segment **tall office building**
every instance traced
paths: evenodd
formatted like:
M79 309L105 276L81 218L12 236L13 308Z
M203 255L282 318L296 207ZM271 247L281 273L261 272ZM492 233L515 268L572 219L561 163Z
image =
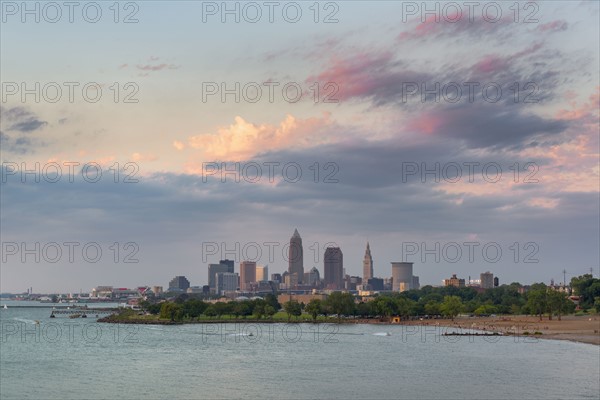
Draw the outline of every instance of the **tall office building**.
M392 291L403 291L412 289L413 279L413 263L409 262L392 262Z
M268 266L257 266L256 269L256 281L258 282L265 281L269 281Z
M233 272L234 270L234 260L224 259L226 260L221 260L220 259L219 264L227 265L230 269L231 271L229 272Z
M368 279L373 278L373 260L371 255L370 246L368 242L367 243L366 251L365 253L363 261L363 282L367 283Z
M293 235L290 240L289 255L289 266L288 271L290 275L296 274L296 278L291 278L293 282L302 283L303 278L304 274L303 261L303 253L302 240L296 228Z
M233 261L229 260L223 260L218 264L209 264L208 269L208 281L211 292L216 292L216 275L219 273L234 273L234 268Z
M319 283L320 279L320 274L317 268L313 267L310 271L305 273L304 275L303 284L306 285L310 286L314 286Z
M324 259L324 284L327 289L339 290L344 288L343 279L343 255L339 247L328 247L325 252Z
M216 274L216 293L221 296L224 292L229 291L234 291L238 289L239 276L237 273L221 272Z
M493 273L492 273L488 271L480 274L480 287L486 289L493 288L494 286L494 278Z
M249 288L249 284L256 282L256 262L248 261L243 261L240 265L240 290L246 290Z
M190 283L188 279L184 276L176 276L176 277L172 279L169 283L169 290L185 291L190 287Z

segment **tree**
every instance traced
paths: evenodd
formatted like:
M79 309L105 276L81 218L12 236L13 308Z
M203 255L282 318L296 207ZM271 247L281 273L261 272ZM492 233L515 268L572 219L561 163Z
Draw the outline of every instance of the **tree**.
M572 302L570 301L564 293L550 289L548 289L547 300L548 307L549 319L551 319L551 314L555 312L558 316L558 320L561 320L561 315L568 313L570 310Z
M547 292L544 284L544 287L540 287L536 289L530 290L528 293L527 306L531 313L535 315L539 315L540 322L542 319L542 314L546 311L547 307Z
M269 304L266 304L264 308L265 315L266 315L271 319L272 319L274 314L277 312L274 307Z
M264 297L264 301L272 307L277 311L281 309L281 306L277 299L277 297L273 294L269 293Z
M438 302L434 301L430 301L425 304L424 308L425 312L429 315L439 315L440 313L440 306Z
M375 300L375 308L377 315L384 317L389 317L397 312L397 305L395 301L391 297L387 296L380 296Z
M218 315L217 310L216 310L214 305L210 305L205 309L204 314L205 315L210 318L210 317L214 317Z
M180 321L183 316L183 310L182 305L170 302L166 302L162 304L160 312L160 318L166 319L170 319L172 321Z
M285 311L288 315L288 323L291 319L291 316L299 317L302 313L301 305L295 300L291 300L285 303L284 303L283 307Z
M333 314L337 314L338 320L341 320L342 315L353 315L355 307L354 298L351 293L333 292L327 297L326 303L329 309Z
M322 311L322 307L321 300L317 299L311 299L305 308L305 311L310 314L315 322L316 322L318 316L321 312Z
M453 321L456 316L460 313L463 307L462 301L460 297L456 296L445 296L443 301L440 307L441 312L446 316L450 316Z

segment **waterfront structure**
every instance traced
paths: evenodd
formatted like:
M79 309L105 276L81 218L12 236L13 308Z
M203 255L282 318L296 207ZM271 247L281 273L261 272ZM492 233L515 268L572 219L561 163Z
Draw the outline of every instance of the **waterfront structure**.
M239 277L238 273L224 272L217 273L215 278L216 286L215 290L217 295L223 295L227 292L237 291L238 287Z
M457 278L457 274L453 274L451 278L447 279L444 280L444 286L446 286L465 287L465 279L463 279Z
M251 285L249 284L256 282L256 262L250 261L244 261L240 263L240 289L245 290L249 289Z
M190 283L188 279L184 276L175 276L169 283L169 291L185 291L190 287Z
M257 266L256 269L256 282L267 281L269 280L268 270L268 266Z
M290 240L289 252L288 255L289 255L288 259L289 265L288 270L289 274L296 274L296 278L290 281L297 281L296 285L302 283L304 273L303 260L303 253L302 240L297 229L295 229L294 233Z
M343 255L341 249L338 247L328 247L325 252L324 259L324 284L327 289L339 290L344 288L343 280L344 276L343 275L344 271L343 266Z
M373 259L372 259L370 247L369 242L367 242L367 245L363 261L363 282L367 282L369 279L373 278Z
M233 260L222 260L217 264L209 264L208 269L208 285L212 293L216 293L216 275L219 273L233 273L234 269Z
M413 262L392 262L392 291L403 291L412 289L413 279Z
M494 278L493 273L492 273L488 271L480 274L480 287L484 289L489 289L494 287Z

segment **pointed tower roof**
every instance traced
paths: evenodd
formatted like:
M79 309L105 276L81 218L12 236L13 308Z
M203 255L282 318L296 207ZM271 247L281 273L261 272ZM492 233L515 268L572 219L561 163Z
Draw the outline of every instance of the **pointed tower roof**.
M296 228L292 237L295 238L295 237L300 238L300 237L299 233L297 229Z

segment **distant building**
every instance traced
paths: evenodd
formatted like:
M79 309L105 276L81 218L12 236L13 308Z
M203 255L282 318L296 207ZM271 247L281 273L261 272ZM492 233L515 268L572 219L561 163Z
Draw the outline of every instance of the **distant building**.
M268 267L269 266L257 266L256 269L256 282L267 281L269 280Z
M208 269L208 283L210 288L213 293L216 293L216 275L219 273L226 273L224 272L233 273L234 271L234 266L232 260L221 260L219 264L209 264Z
M362 284L362 278L358 276L352 276L346 275L344 279L344 289L347 290L353 290L351 291L357 290L357 286L361 286Z
M273 273L275 274L271 274L271 281L279 283L283 283L282 276L282 275L278 273Z
M325 288L336 290L343 289L343 255L341 249L338 247L328 247L325 252L324 259L324 282Z
M363 261L363 281L366 282L371 278L373 277L373 260L371 254L369 242L367 242L367 245Z
M163 293L163 286L152 286L151 290L154 294L155 295L159 295Z
M238 289L239 275L236 273L225 272L221 272L216 275L216 295L222 295L226 292L236 291Z
M256 262L250 261L244 261L240 263L240 290L249 290L250 284L256 282Z
M176 277L172 279L169 283L169 291L185 291L190 287L190 283L188 279L184 276L176 276Z
M404 291L412 289L413 279L413 262L392 262L392 291Z
M480 287L484 289L489 289L494 287L494 278L493 273L492 273L488 271L487 272L481 273L480 276Z
M320 274L317 268L313 267L310 271L305 273L304 275L303 282L305 285L312 286L316 286L320 281Z
M420 289L420 284L419 277L413 275L412 280L411 289L417 290Z
M444 280L444 286L450 286L461 287L465 287L465 279L459 279L456 274L453 274L451 278L447 279Z
M297 284L302 283L304 273L303 260L303 251L302 240L299 234L297 229L295 229L294 233L291 239L290 238L289 255L288 259L289 265L288 270L289 274L296 274Z
M186 293L191 294L203 294L203 288L199 286L190 286L186 291Z
M368 279L367 283L369 287L368 291L369 290L374 291L383 291L384 289L384 280L381 278L377 278L373 277L373 278Z

